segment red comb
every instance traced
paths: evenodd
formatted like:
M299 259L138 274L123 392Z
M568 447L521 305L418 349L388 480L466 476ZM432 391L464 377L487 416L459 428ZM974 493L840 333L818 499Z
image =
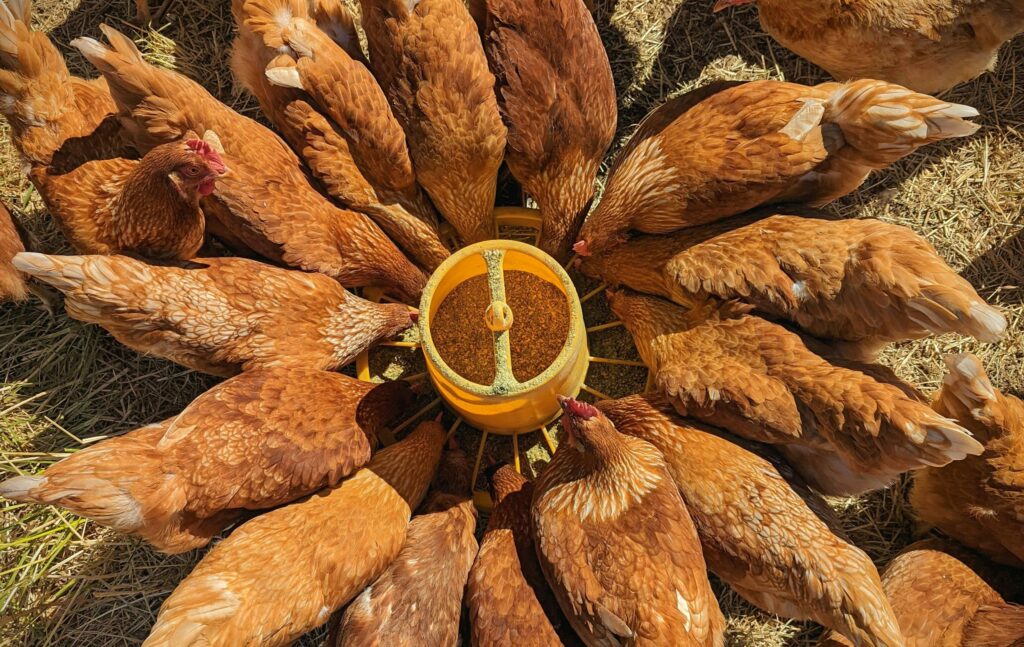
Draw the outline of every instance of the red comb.
M201 156L213 170L219 173L225 172L227 168L218 152L214 150L208 142L198 139L190 139L185 142L186 146L192 151Z
M572 416L580 418L584 420L588 420L598 415L599 413L598 409L591 404L571 398L562 396L558 396L559 404L566 413Z
M590 255L590 252L586 240L579 240L574 244L572 248L578 255L582 257L586 257Z

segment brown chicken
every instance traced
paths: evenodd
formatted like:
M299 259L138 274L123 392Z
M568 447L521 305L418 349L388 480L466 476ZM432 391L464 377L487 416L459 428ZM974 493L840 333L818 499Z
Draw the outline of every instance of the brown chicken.
M538 561L530 525L530 512L534 485L507 464L498 464L487 470L494 507L481 542L479 552L470 572L466 595L472 643L473 647L547 647L583 645L569 626L545 580Z
M957 421L974 434L984 447L984 453L939 469L927 469L916 474L910 497L911 504L919 518L957 540L1002 564L1024 568L1024 402L994 388L977 358L969 354L947 357L949 372L933 405L936 411Z
M767 217L742 216L665 235L642 236L582 261L581 268L590 276L599 276L610 286L624 286L686 305L711 297L742 300L765 314L790 321L816 337L852 343L838 345L848 354L863 358L872 357L887 343L956 331L992 343L1004 335L1007 321L996 309L987 305L970 284L953 271L926 240L908 228L871 219L831 219L778 214Z
M532 522L540 564L567 618L586 644L599 647L710 646L724 646L724 620L709 583L697 533L660 452L648 442L619 433L605 415L591 405L573 399L559 397L567 440L561 443L547 468L537 480L533 501Z
M72 168L86 160L122 156L126 151L117 122L112 117L117 110L104 79L86 80L71 76L59 51L44 33L35 31L30 26L31 0L0 0L0 97L0 110L11 125L11 140L29 167L46 166L55 163L65 168Z
M438 237L436 216L415 180L403 132L375 79L359 58L352 56L317 24L305 0L233 0L232 7L239 33L232 56L233 72L258 99L263 109L332 195L348 207L365 212L421 266L431 271L450 254ZM352 24L344 5L321 3L320 10L333 9L338 28L331 31L345 33Z
M143 538L164 553L179 553L206 545L211 538L237 519L241 511L276 507L335 484L368 462L380 428L398 417L414 401L410 388L401 381L376 386L335 373L306 369L267 368L244 373L218 385L197 398L176 417L92 445L49 467L40 476L19 476L0 482L0 495L18 501L57 505L119 531Z
M132 42L117 31L102 25L110 47L86 37L72 42L103 74L119 107L121 121L143 151L181 137L186 131L217 132L235 172L219 181L216 192L202 202L211 232L239 252L250 252L306 270L323 272L348 287L377 286L388 288L402 299L417 300L426 278L394 245L367 216L337 208L311 186L296 155L271 131L225 106L195 82L175 72L147 64Z
M337 647L417 647L421 646L454 647L458 644L463 595L470 568L479 547L474 536L477 516L471 496L470 469L465 453L451 440L448 450L443 454L435 481L419 514L410 521L405 544L398 556L378 579L351 603L343 615L335 637L327 643Z
M120 342L140 352L164 357L194 370L224 376L261 366L289 366L331 370L345 365L376 342L395 335L413 325L413 314L406 305L371 303L352 294L324 275L277 268L250 260L234 258L208 258L177 265L152 265L123 256L51 256L24 252L15 257L16 268L64 292L66 309L73 318L103 326Z
M367 36L371 65L406 132L417 179L465 242L472 243L498 236L493 216L498 171L503 159L506 143L506 128L502 121L494 91L495 79L490 70L476 27L463 0L422 0L412 3L401 0L361 0L363 25Z
M823 205L856 189L872 170L883 168L926 144L943 139L973 134L979 126L964 119L979 114L973 107L948 103L887 83L867 79L846 84L827 83L812 87L777 81L757 81L743 84L715 83L669 101L650 113L616 157L602 200L584 224L574 249L581 255L596 254L624 241L630 229L648 233L664 233L733 216L764 204L789 202Z
M1013 647L1024 643L1024 607L1008 603L964 563L935 547L935 542L925 541L913 544L888 564L882 575L884 590L891 602L907 647ZM833 634L823 640L819 647L851 647L854 643Z
M507 164L515 178L539 205L543 219L540 248L564 262L592 200L597 171L614 135L617 117L616 96L608 58L592 17L581 0L486 0L485 48L497 80L498 102L508 129Z
M348 602L383 572L397 556L405 540L411 514L423 498L437 466L445 435L444 429L434 421L420 424L407 438L378 452L368 465L349 478L302 501L272 511L246 522L213 548L164 602L144 647L178 647L182 645L258 645L265 647L289 645L303 634L325 623L334 611Z
M27 162L28 174L51 213L73 246L82 253L133 253L154 258L191 258L202 245L205 226L198 198L213 191L215 180L227 170L217 152L189 132L182 139L160 146L140 161L126 148L116 121L112 117L115 107L104 82L80 80L69 75L62 56L45 35L27 27L29 2L0 6L0 93L8 98L3 111L12 126L13 141Z
M632 335L641 356L655 376L655 388L665 394L681 415L690 415L749 439L779 445L779 449L813 487L824 494L853 494L887 485L903 472L928 466L940 466L981 452L983 447L955 422L933 412L911 388L881 366L829 360L817 355L799 335L750 314L748 305L707 301L688 310L660 299L621 291L608 293L610 306Z
M651 442L662 454L697 529L709 568L750 602L769 612L799 620L812 620L831 628L863 645L902 646L902 638L877 573L869 557L843 537L826 503L802 484L789 467L768 448L722 435L718 430L678 418L665 396L646 394L596 404L621 432Z
M160 145L151 150L140 160L114 158L87 162L63 174L52 166L35 168L29 174L48 208L75 249L84 254L131 254L153 259L190 259L197 253L204 242L205 216L199 205L200 199L214 192L217 180L229 171L220 155L206 139L216 142L216 136L209 132L204 139L190 138Z
M761 26L782 45L823 68L838 79L877 78L900 84L922 93L937 94L994 68L999 48L1007 41L1024 31L1024 6L1017 0L847 0L841 2L823 2L816 0L719 0L715 6L716 11L732 6L752 3L758 6Z
M29 286L26 277L13 266L12 261L15 255L26 250L20 226L6 207L0 202L0 302L7 301L19 302L27 299L29 292Z

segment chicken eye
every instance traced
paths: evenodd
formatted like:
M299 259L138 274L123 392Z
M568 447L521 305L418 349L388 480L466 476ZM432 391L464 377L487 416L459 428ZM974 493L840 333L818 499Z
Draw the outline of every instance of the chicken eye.
M184 174L189 177L196 177L201 174L201 169L195 165L186 166L183 170Z

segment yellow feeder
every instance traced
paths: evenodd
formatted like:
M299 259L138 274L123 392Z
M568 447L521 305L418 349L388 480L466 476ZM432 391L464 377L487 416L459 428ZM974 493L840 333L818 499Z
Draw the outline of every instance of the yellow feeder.
M428 370L402 378L412 382L430 377L438 395L391 430L382 430L383 443L392 444L396 435L446 402L456 413L456 419L448 432L450 437L461 427L476 428L481 432L475 454L471 480L476 484L487 442L497 436L510 439L512 448L512 463L517 471L522 471L519 439L521 435L538 431L551 455L557 448L549 425L559 414L555 394L576 394L581 390L601 400L612 397L589 386L584 382L589 365L643 367L642 361L590 356L586 336L620 326L622 322L616 321L585 326L581 305L602 295L605 286L599 285L580 297L566 271L547 255L535 247L540 237L541 220L537 210L518 207L499 207L493 212L500 231L506 238L488 241L458 251L437 268L425 288L420 311L419 341L383 341L378 347L400 348L410 353L423 354ZM528 271L559 288L569 305L570 323L564 348L545 372L522 384L509 379L509 351L506 326L515 326L515 313L505 307L497 282L489 280L493 301L480 315L479 323L495 331L495 380L489 385L474 384L455 373L439 355L430 335L430 321L445 297L458 285L476 276L501 277L506 270ZM374 381L370 365L370 350L357 357L357 376L364 381ZM473 498L481 509L489 511L491 504L488 492L475 489ZM387 300L379 290L366 290L363 296L373 300ZM507 238L521 238L525 243ZM647 389L652 384L648 375Z
M466 247L451 256L437 268L425 287L420 306L420 336L429 375L438 393L467 423L489 433L509 435L535 430L558 415L557 395L577 394L583 384L589 364L585 324L576 290L568 275L556 261L538 248L512 240L489 240ZM509 331L516 325L515 313L505 301L504 274L514 270L529 273L557 287L565 299L569 314L569 327L564 345L552 364L538 375L524 382L517 381L513 374ZM477 315L472 315L463 324L467 326L485 326L491 331L494 345L495 377L491 384L477 384L466 379L452 369L437 350L432 337L433 319L441 303L459 285L470 279L486 274L490 292L490 305Z

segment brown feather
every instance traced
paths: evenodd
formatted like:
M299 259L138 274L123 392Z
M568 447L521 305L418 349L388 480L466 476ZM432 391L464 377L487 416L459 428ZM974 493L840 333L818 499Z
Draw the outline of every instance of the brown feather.
M305 633L325 623L333 612L348 602L379 575L398 554L405 539L411 512L423 498L440 456L445 431L438 423L422 423L410 436L376 454L369 464L351 477L300 502L273 510L245 523L214 547L163 603L154 626L144 645L150 647L190 644L261 645L268 647L288 645Z
M384 338L393 336L412 325L409 308L400 304L376 304L357 297L324 275L283 269L239 258L211 258L176 264L152 265L122 256L48 256L40 254L20 254L15 261L19 269L63 291L68 314L77 319L101 325L124 344L141 352L165 357L192 369L224 376L260 366L291 366L330 370L349 364L359 353Z

